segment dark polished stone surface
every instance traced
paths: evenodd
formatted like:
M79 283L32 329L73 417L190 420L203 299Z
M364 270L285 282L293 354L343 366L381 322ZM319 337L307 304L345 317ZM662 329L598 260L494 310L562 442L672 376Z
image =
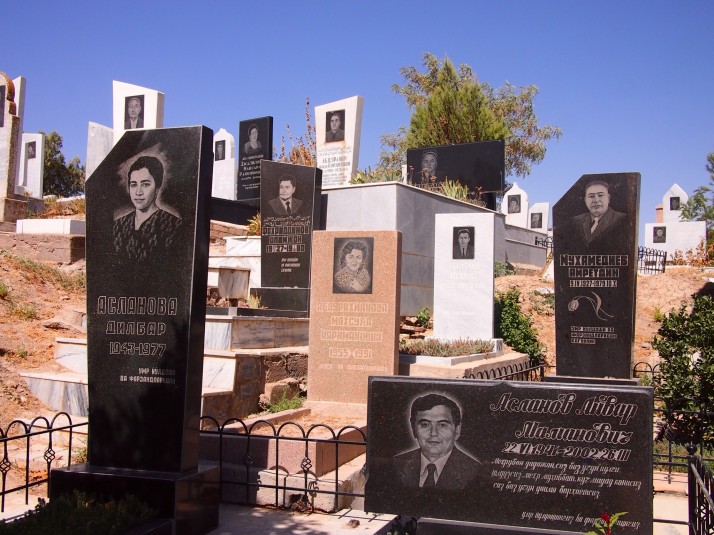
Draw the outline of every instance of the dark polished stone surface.
M623 533L652 533L652 476L651 472L653 395L652 388L610 385L564 384L372 376L369 385L368 416L367 475L365 498L365 511L548 530L551 534L560 531L586 532L603 512L629 512L617 525ZM447 452L451 451L432 487L420 486L420 475L426 477L426 466L421 473L420 452L426 452L434 463ZM414 424L409 423L414 410ZM448 406L453 402L457 412Z
M641 378L624 379L608 378L581 377L577 376L556 376L551 375L543 377L546 383L573 383L582 384L605 385L634 386L641 386Z
M259 213L259 200L249 201L236 201L225 199L212 197L210 207L210 219L240 225L247 225L250 219Z
M452 181L457 180L463 185L467 185L472 192L481 191L487 208L495 210L496 192L503 191L505 185L504 181L505 159L505 146L502 140L489 141L430 147L423 147L407 150L407 165L409 182L414 185L423 184L438 184L447 179ZM436 158L436 167L422 172L423 156L428 152L434 154Z
M209 207L212 172L212 132L203 126L126 132L86 183L87 203L87 303L88 323L89 461L93 466L181 472L197 467L209 233ZM158 209L136 229L134 219L154 201ZM152 168L131 169L142 157ZM135 185L129 187L130 174Z
M310 269L311 239L313 227L319 227L322 170L312 167L280 163L263 160L261 164L261 215L262 219L261 262L261 287L266 288L310 288ZM290 214L288 214L285 201L290 201ZM278 305L269 306L269 308L291 308Z
M104 468L82 464L52 470L49 493L50 500L75 490L94 493L105 498L120 499L128 495L132 495L159 511L159 516L173 518L175 523L175 535L202 535L218 527L219 495L219 467L213 466L201 465L196 469L181 473Z
M553 207L553 220L556 340L556 366L558 375L595 377L631 378L631 374L634 334L637 257L637 236L640 181L640 173L612 173L606 174L583 175Z
M265 117L239 121L239 142L236 148L238 169L237 182L237 200L258 203L260 199L261 182L260 165L260 160L272 160L273 152L273 119L270 115ZM256 131L257 138L251 145L251 131Z
M276 312L269 312L264 315L282 316L282 312L291 312L291 314L284 317L308 317L309 311L309 301L310 291L306 288L264 288L250 288L251 295L255 295L260 298L261 306L266 306L268 311L272 310Z

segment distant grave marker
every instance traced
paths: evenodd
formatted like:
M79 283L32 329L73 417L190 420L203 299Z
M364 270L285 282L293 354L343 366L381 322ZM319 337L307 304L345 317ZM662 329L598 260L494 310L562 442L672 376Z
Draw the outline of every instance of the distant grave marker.
M364 101L362 96L355 96L315 107L316 143L317 167L323 171L322 182L322 188L347 185L358 167L362 116Z
M239 140L237 194L237 201L250 201L256 203L260 202L261 160L273 160L273 119L270 115L265 117L245 120L239 123Z

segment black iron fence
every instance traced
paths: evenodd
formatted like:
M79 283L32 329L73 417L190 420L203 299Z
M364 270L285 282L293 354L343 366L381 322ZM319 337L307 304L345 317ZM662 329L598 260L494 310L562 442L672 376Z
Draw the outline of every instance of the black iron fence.
M540 237L536 236L535 239L535 245L543 247L546 249L546 257L550 257L553 252L553 240L551 236L544 237Z
M639 246L638 249L638 273L643 274L651 274L664 273L666 264L667 252L663 250L661 250Z
M221 501L265 505L304 510L337 510L350 505L358 508L364 496L364 455L367 445L366 428L361 426L349 426L336 430L326 423L307 426L293 421L278 423L262 420L248 422L238 419L231 419L221 423L211 418L202 418L201 459L217 462L221 469ZM7 496L20 494L29 506L30 491L49 482L51 469L83 461L87 422L73 423L69 415L60 412L54 419L36 418L29 423L16 419L0 432L3 451L0 461L1 489L0 511L5 511ZM653 452L653 465L671 475L675 472L688 472L690 504L690 534L710 533L714 524L713 476L706 463L714 460L706 456L711 450L705 447L703 429L714 420L714 413L687 410L687 399L671 403L656 398L654 408L660 448ZM543 381L546 366L536 363L504 366L469 378ZM699 430L683 441L666 423L683 418L698 422ZM650 383L659 372L659 368L640 363L634 367L633 374ZM655 518L656 522L677 524L672 520Z

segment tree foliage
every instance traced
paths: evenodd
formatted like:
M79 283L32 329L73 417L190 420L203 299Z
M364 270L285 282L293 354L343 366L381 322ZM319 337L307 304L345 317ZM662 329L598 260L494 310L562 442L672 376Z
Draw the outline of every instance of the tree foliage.
M714 411L714 299L705 295L693 295L693 304L689 310L684 304L677 311L673 310L665 317L652 344L660 356L660 373L654 376L655 395L664 399L669 408L692 411ZM685 443L694 440L712 441L714 437L714 424L704 425L697 413L667 413L667 423L671 431L668 437L671 441Z
M498 139L506 139L509 135L509 130L490 108L488 100L481 87L474 80L460 80L452 63L447 58L437 76L437 80L425 102L417 106L412 115L409 129L406 134L405 145L409 148L438 145L446 145L472 141L482 141Z
M61 150L64 138L58 133L53 131L45 135L44 148L43 194L48 195L56 195L60 197L69 197L84 193L85 166L81 165L79 157L76 156L67 164Z
M431 53L425 53L421 60L426 72L422 72L412 65L399 70L405 81L405 85L393 84L392 90L405 98L408 107L413 113L409 131L402 126L397 132L383 135L381 141L383 149L380 155L380 170L398 169L405 160L406 149L418 146L408 144L420 138L408 138L413 129L415 116L426 114L422 109L429 108L429 101L433 96L443 103L461 103L469 96L475 100L469 106L480 111L476 116L460 112L457 117L462 124L456 129L450 117L444 115L427 125L429 129L447 128L445 132L434 133L430 139L443 139L438 144L480 141L503 137L503 131L497 126L502 123L508 133L506 139L506 175L526 176L534 166L545 158L547 141L561 138L562 130L554 126L539 126L532 102L539 92L536 86L516 86L507 82L503 87L494 88L485 82L479 82L470 66L462 64L457 68L446 58L443 62ZM480 108L489 109L495 120L490 124L495 130L490 133L484 132L474 137L473 133L486 114ZM440 108L445 113L449 113L450 107L431 103L433 113Z
M714 186L714 152L707 155L707 163L705 167L710 175L710 186L701 186L696 189L694 193L682 207L681 219L689 221L707 221L707 229L708 241L710 244L714 237L714 193L712 189Z

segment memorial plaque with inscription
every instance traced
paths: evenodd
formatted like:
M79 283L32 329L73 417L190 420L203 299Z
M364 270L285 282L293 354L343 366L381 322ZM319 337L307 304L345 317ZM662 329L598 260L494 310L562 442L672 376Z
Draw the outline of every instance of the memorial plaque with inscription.
M553 207L554 232L554 260L556 341L557 375L629 378L631 373L631 359L634 334L637 257L637 233L640 180L639 172L583 175Z
M263 288L310 288L310 277L311 234L314 226L319 223L321 186L321 170L314 167L287 164L262 160L261 165L261 215L262 219L261 242L261 284Z
M394 231L318 231L313 234L313 280L310 316L310 357L308 361L308 400L362 404L367 402L367 378L371 375L397 374L400 289L400 270L401 233Z
M505 146L502 140L418 148L407 150L407 177L410 184L436 187L447 179L453 181L457 180L462 184L468 186L472 193L480 193L488 208L496 210L496 193L504 190Z
M434 337L444 340L470 339L475 340L489 340L493 338L494 298L494 234L495 216L491 213L476 214L436 214L435 220L434 301Z
M652 388L604 385L556 384L478 380L436 380L431 378L371 377L369 382L366 511L543 529L553 532L588 532L603 513L628 512L617 522L617 533L652 533L652 475L651 470L653 398Z
M272 160L273 150L273 120L271 116L264 117L246 120L239 123L238 165L237 200L242 201L252 201L259 202L261 196L260 191L261 167L260 160Z
M212 132L204 126L127 132L86 182L87 202L87 284L89 419L90 423L89 462L94 466L173 472L183 472L197 467L208 245L208 203L210 199L212 160Z

